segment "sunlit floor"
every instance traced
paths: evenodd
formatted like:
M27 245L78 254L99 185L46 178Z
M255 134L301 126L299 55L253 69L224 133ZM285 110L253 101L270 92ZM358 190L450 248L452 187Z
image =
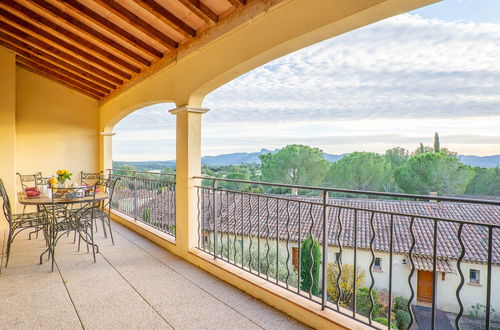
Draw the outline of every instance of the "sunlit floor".
M0 329L7 329L166 329L170 328L181 329L302 329L304 325L181 259L122 226L114 223L115 246L111 246L111 241L104 238L101 230L95 236L102 252L97 255L97 263L93 263L92 254L87 254L85 247L79 253L71 237L65 238L60 242L56 251L57 266L54 272L50 273L50 262L38 265L39 254L45 248L43 239L27 241L27 234L21 234L14 243L9 266L0 268ZM5 243L5 232L0 232L0 241ZM6 260L4 255L2 267Z

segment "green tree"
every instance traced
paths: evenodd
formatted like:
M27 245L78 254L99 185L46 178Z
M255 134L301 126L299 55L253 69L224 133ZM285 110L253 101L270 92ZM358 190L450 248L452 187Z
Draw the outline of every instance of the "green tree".
M465 193L467 195L491 195L500 196L500 167L486 169L488 168L474 167L475 174L474 178L467 187Z
M385 155L386 160L390 163L393 170L394 170L402 164L405 160L409 158L409 154L408 150L405 149L400 147L396 147L386 150Z
M232 182L220 181L220 188L230 190L248 190L249 184L234 182ZM226 179L243 180L249 180L249 173L235 172L229 172L225 177Z
M336 187L340 188L362 190L371 190L375 191L388 190L388 185L390 185L392 178L391 169L390 165L384 157L375 153L365 152L354 152L341 159L332 165L330 172L329 183Z
M423 143L420 143L419 147L412 152L411 155L414 156L430 152L433 152L433 148L428 146L424 146Z
M302 145L289 145L275 153L270 153L259 155L262 165L262 181L274 182L297 185L318 185L322 183L328 172L329 167L329 163L324 157L323 153L320 149Z
M441 195L459 195L464 193L467 186L473 179L475 172L468 166L464 165L456 158L443 153L436 153L426 152L428 153L419 154L411 157L396 170L395 177L397 183L406 193L425 194L432 192L436 192Z
M300 284L301 290L308 292L311 291L311 294L317 296L319 293L319 273L321 261L321 248L319 243L317 239L313 236L309 235L303 242L301 246L301 253L300 257L301 267L301 282ZM311 273L312 275L312 284L311 281ZM312 260L311 257L311 252L312 254Z
M119 175L127 176L131 176L134 174L132 173L138 170L133 166L131 165L124 164L117 168L114 172L114 174Z
M434 148L433 148L436 153L440 152L440 142L438 133L436 132L434 136Z

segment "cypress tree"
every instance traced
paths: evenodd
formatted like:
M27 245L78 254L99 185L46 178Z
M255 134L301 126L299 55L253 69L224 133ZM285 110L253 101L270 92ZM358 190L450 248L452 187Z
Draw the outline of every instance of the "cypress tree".
M321 261L321 250L320 245L317 239L313 236L309 235L302 244L301 249L301 281L300 285L302 290L308 292L310 291L312 295L319 295L319 273ZM311 272L312 274L312 284L311 281ZM312 260L311 257L310 252L312 252Z
M439 151L440 153L440 145L439 136L437 132L436 132L434 136L434 152L438 153Z

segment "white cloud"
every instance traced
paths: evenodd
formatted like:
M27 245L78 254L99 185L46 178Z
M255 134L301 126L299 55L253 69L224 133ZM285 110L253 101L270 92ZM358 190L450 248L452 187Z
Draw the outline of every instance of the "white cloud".
M292 143L309 143L331 152L338 153L361 149L381 152L392 145L413 145L438 130L458 152L481 154L500 153L500 42L500 24L443 21L405 14L360 29L307 48L271 62L236 79L208 95L203 105L212 110L204 116L203 138L204 154L240 151L254 151L263 147L272 148ZM167 111L171 105L142 112L116 130L120 132L131 131L122 141L130 141L136 136L151 141L150 146L171 144L175 147L175 120ZM122 142L123 152L127 147L139 158L151 153L130 142ZM162 156L155 159L169 159L175 156L170 147L162 149ZM340 139L345 135L351 138Z

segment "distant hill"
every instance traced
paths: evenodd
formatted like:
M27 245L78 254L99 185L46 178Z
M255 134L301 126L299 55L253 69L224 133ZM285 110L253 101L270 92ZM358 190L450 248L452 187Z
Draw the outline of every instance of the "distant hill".
M459 155L459 158L462 163L472 166L485 167L485 168L500 167L500 155L484 156L483 157L471 155Z
M279 151L279 149L273 150L262 149L258 152L248 153L235 153L225 154L214 156L206 156L202 157L202 164L209 166L225 166L230 165L253 164L260 164L259 155L269 153L274 153ZM324 153L324 158L331 162L335 162L348 154L337 155Z
M225 166L230 165L253 164L260 164L259 155L271 152L277 152L278 150L273 151L265 149L261 149L259 152L247 153L243 152L239 153L235 153L223 154L215 156L206 156L202 157L202 164L209 166Z
M206 156L202 157L202 164L208 166L222 166L248 164L260 164L259 155L271 152L274 153L279 151L279 149L273 150L263 149L257 152L247 153L243 152L223 154L214 156ZM488 168L500 166L500 155L485 156L463 155L459 155L459 158L462 163L472 166L484 167ZM125 164L134 166L139 170L160 170L167 167L170 168L175 168L175 160L170 160L168 161L147 161L137 162L113 161L115 168ZM324 158L331 162L335 162L349 154L340 154L340 155L324 153Z

